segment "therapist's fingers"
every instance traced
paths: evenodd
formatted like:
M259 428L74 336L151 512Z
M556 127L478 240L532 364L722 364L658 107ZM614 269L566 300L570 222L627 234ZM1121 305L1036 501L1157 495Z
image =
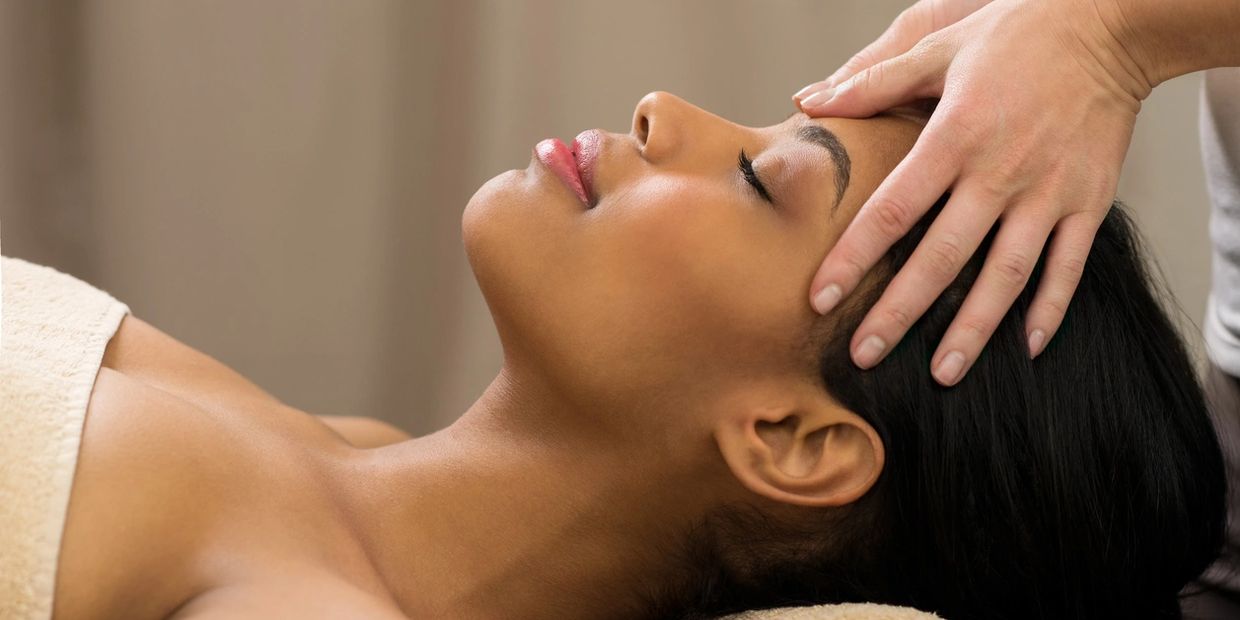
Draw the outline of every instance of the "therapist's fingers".
M938 200L953 182L964 155L972 145L969 139L941 126L949 123L950 115L933 116L907 156L899 163L864 204L828 253L811 283L811 304L818 313L826 314L843 298L848 296L868 272L897 240L905 234Z
M925 36L955 23L987 4L991 0L921 0L901 12L882 35L854 55L823 82L828 87L836 85L865 69L906 52Z
M1057 225L1049 247L1038 289L1027 313L1025 321L1026 335L1031 358L1037 357L1045 348L1061 324L1082 275L1086 261L1101 220L1095 213L1077 213L1064 218Z
M868 68L906 52L931 31L932 18L926 15L928 3L920 2L904 10L877 39L859 51L825 80L826 86L833 86Z
M998 217L997 211L987 214L978 213L984 206L995 203L997 198L977 182L958 188L933 222L917 247L855 331L851 344L854 362L862 368L874 367L890 350L892 344L900 341L911 326L954 280L976 250Z
M1052 225L1079 213L1090 213L1100 222L1109 208L1140 104L1152 87L1125 47L1115 44L1108 25L1087 3L996 0L954 24L927 35L906 52L862 70L835 87L800 100L800 107L811 116L866 116L914 99L938 97L938 104L912 150L865 203L825 259L811 285L810 304L825 315L853 291L865 274L952 185L954 193L980 187L978 199L953 199L937 216L958 223L970 218L988 223L1004 222L963 307L936 352L934 363L951 362L938 371L953 384L966 372L1027 279ZM897 276L901 285L893 291L887 307L868 319L891 336L880 338L858 331L853 358L860 366L894 348L904 326L917 322L929 293L900 292L918 278ZM1048 275L1048 287L1029 317L1030 337L1037 328L1046 340L1062 320L1065 295L1075 288L1075 275ZM963 254L985 235L953 223L955 254ZM919 254L920 262L937 253L942 264L958 262L942 241ZM1076 271L1073 254L1057 251L1051 273ZM1065 226L1063 239L1084 239L1097 230ZM901 269L920 270L915 260ZM927 289L938 294L941 280Z
M954 41L936 34L923 39L907 52L863 70L834 87L814 92L799 101L798 106L810 117L832 116L867 117L886 109L915 100L941 96L945 72L954 52Z
M1017 205L1013 210L1014 216L1002 222L984 261L982 269L959 311L949 327L931 360L931 371L936 380L945 387L955 385L967 372L1013 303L1025 287L1055 222L1045 216L1055 211L1039 206L1032 210L1029 205Z

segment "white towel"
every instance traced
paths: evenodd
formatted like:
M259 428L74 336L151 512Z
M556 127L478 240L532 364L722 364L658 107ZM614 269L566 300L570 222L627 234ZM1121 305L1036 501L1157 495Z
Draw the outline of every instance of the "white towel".
M105 348L129 307L99 289L57 270L8 257L0 257L0 506L0 619L50 619L58 557L87 405Z
M849 604L789 607L744 612L727 616L720 620L939 620L939 616L911 608L872 604Z

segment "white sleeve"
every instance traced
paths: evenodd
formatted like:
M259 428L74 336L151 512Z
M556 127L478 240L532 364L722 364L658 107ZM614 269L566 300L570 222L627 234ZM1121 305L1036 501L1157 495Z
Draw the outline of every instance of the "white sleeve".
M1240 68L1223 68L1206 71L1201 100L1200 131L1204 166L1211 203L1210 234L1213 246L1212 265L1212 285L1204 325L1204 337L1208 355L1215 364L1232 376L1240 376Z

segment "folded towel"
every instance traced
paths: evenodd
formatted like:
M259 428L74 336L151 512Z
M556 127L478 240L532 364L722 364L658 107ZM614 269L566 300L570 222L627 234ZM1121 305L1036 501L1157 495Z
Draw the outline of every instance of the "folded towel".
M0 613L0 619L45 619L51 617L57 562L87 405L105 348L129 308L104 292L67 274L15 258L0 257L0 499Z
M840 604L799 607L788 607L744 612L727 616L720 620L938 620L939 616L910 608L873 604Z

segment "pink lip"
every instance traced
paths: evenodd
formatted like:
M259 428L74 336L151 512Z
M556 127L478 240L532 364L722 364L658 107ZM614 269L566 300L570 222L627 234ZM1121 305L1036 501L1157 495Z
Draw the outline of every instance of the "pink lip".
M602 133L594 129L581 132L573 141L571 149L560 140L552 138L541 141L535 146L536 157L558 176L561 181L574 191L588 209L594 207L597 199L594 189L594 173L595 165L602 143Z
M576 166L586 194L588 198L587 203L590 207L595 206L598 198L595 191L594 178L595 164L602 145L602 135L600 131L594 129L583 131L574 138L573 151L576 161Z
M550 138L540 141L535 147L535 152L538 159L545 165L567 186L574 191L585 206L589 207L589 198L572 152L562 141L556 138Z

